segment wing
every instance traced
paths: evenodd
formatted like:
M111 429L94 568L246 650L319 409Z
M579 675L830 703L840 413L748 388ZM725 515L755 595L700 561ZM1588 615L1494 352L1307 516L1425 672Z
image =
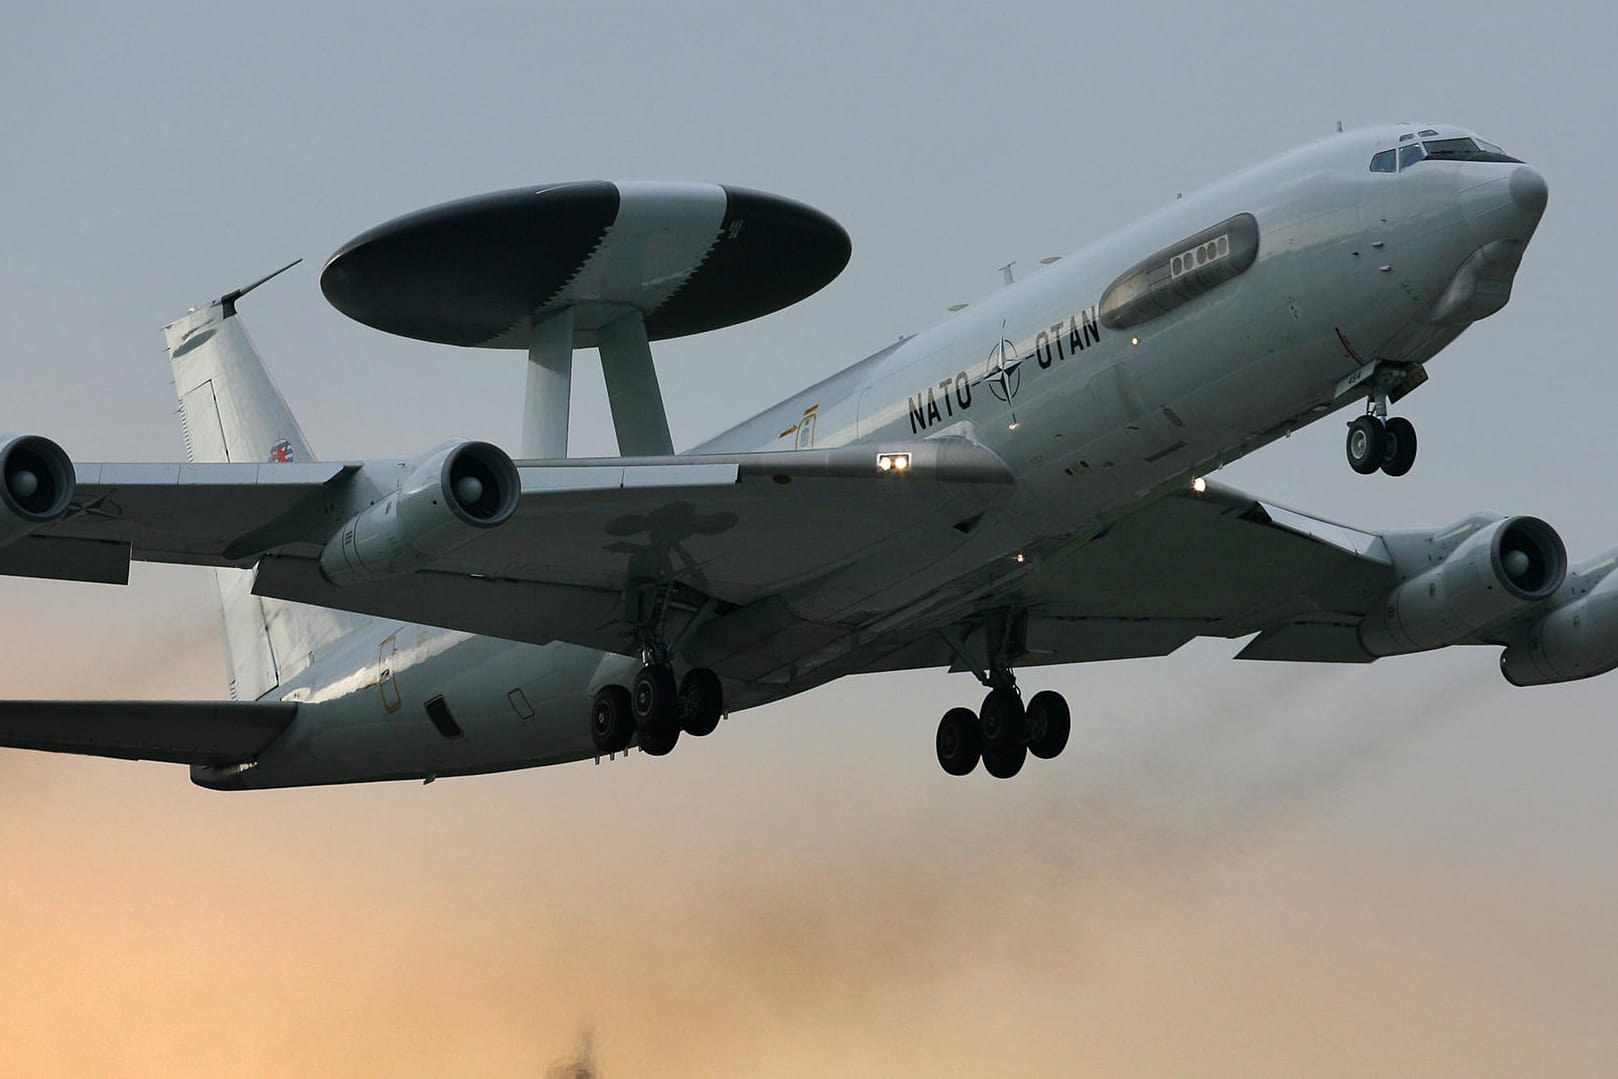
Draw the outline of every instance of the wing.
M1031 614L1028 630L1029 661L1067 662L1167 654L1196 636L1240 637L1259 633L1238 658L1367 663L1374 658L1360 646L1357 629L1361 619L1399 579L1381 536L1303 514L1215 483L1203 490L1161 499L1122 519L1096 537L1059 549L1022 593Z
M298 711L295 703L267 702L58 701L4 701L0 703L0 746L134 759L193 764L220 764L252 759L286 729Z
M1021 666L1167 655L1199 635L1232 638L1258 634L1237 656L1242 659L1363 663L1375 658L1360 645L1359 621L1401 580L1382 536L1304 514L1218 484L1208 483L1203 491L1171 495L1132 511L1091 535L1056 546L1023 579L985 603L938 610L924 623L906 627L866 646L882 658L840 670L887 670L950 665L957 670L973 669L985 652L984 637L998 629L994 615L1007 610L1027 612L1012 628Z
M259 565L254 592L276 598L537 643L561 640L611 651L634 650L631 606L644 601L665 604L671 636L698 615L740 607L884 550L904 549L919 555L960 545L969 522L1009 492L1013 478L997 455L965 439L946 438L882 447L905 458L906 467L879 469L877 447L704 456L527 462L517 467L522 489L516 514L416 571L376 581L333 585L319 570L320 550L342 525L357 474L376 465L82 465L71 512L0 551L0 572L100 580L117 580L131 558L205 565Z
M75 466L75 495L66 516L0 548L0 574L126 584L130 559L218 566L251 564L231 550L236 541L254 536L331 492L356 466L340 464L83 464Z

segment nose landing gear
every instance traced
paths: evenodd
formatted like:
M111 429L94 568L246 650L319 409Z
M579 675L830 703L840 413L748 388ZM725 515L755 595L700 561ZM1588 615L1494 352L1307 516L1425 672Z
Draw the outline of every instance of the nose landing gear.
M1417 451L1417 438L1413 423L1402 417L1387 418L1388 394L1379 388L1372 395L1367 413L1349 422L1345 449L1349 465L1357 474L1368 475L1379 470L1390 476L1403 476L1413 467Z

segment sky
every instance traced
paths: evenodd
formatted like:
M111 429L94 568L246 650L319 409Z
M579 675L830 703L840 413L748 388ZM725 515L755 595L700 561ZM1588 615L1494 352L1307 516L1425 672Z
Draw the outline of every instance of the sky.
M1024 689L1061 689L1077 715L1070 749L1009 782L944 777L930 747L939 714L978 695L970 679L931 671L855 678L734 718L673 754L468 779L233 795L195 789L181 768L0 750L0 1036L9 1069L39 1075L536 1075L589 1039L603 1075L1491 1075L1611 1073L1618 1058L1618 893L1616 677L1526 691L1505 685L1487 648L1344 668L1230 663L1238 643L1207 641L1167 658L1030 671ZM1399 481L1350 473L1334 416L1220 472L1218 479L1363 528L1440 526L1478 509L1539 514L1560 530L1575 561L1618 544L1618 506L1605 494L1618 440L1604 282L1618 244L1611 194L1614 9L1594 3L1151 5L841 3L184 5L22 7L0 39L0 321L6 352L0 428L48 434L79 460L176 460L183 454L160 326L299 255L308 262L245 300L241 314L319 453L336 458L415 452L453 434L518 445L521 357L406 342L347 321L320 297L317 266L346 240L388 217L448 199L537 182L589 178L709 180L773 191L825 209L854 237L850 267L820 295L765 320L656 347L676 446L689 445L998 287L1000 265L1034 268L1245 164L1350 125L1402 120L1463 123L1544 172L1552 195L1508 305L1437 358L1429 384L1397 406L1421 431L1421 460ZM0 694L11 697L220 697L226 691L210 582L205 571L137 566L127 588L0 580ZM571 452L613 452L598 366L580 358Z

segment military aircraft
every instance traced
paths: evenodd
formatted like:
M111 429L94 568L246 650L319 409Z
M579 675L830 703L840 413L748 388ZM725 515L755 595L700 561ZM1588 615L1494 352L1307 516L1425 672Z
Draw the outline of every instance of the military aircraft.
M242 328L240 288L166 327L189 463L77 464L44 436L0 437L0 573L122 584L132 559L213 567L222 605L232 701L0 702L0 745L185 763L203 787L243 789L463 775L643 752L661 756L733 714L854 673L943 668L974 673L987 695L942 716L933 747L945 772L1013 777L1029 757L1055 758L1069 740L1070 706L1049 689L1024 698L1018 676L1039 666L1167 654L1196 636L1250 637L1239 659L1350 663L1459 644L1500 645L1503 675L1518 686L1585 678L1618 667L1618 550L1570 570L1558 533L1538 518L1478 514L1441 528L1376 533L1334 523L1207 480L1208 473L1305 425L1352 406L1345 453L1356 473L1402 476L1416 461L1416 431L1389 408L1427 379L1427 364L1468 327L1502 308L1548 199L1541 175L1476 134L1450 125L1397 124L1335 134L1214 183L794 395L699 446L674 454L649 342L718 328L774 311L824 287L849 260L848 235L824 213L774 195L708 184L574 182L483 195L397 218L355 238L325 264L320 285L333 305L370 326L423 340L527 352L522 453L516 461L488 441L451 441L403 458L319 461ZM599 349L621 457L567 457L573 351Z

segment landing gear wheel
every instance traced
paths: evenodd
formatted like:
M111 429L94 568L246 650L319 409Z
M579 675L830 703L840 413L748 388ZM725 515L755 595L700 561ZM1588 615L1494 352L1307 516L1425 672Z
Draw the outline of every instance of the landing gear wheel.
M671 724L666 726L642 729L639 734L639 746L647 755L660 756L668 754L675 747L681 732L678 725Z
M1028 747L1022 744L1015 744L998 750L984 751L983 760L985 770L997 779L1010 779L1019 773L1027 757Z
M978 716L981 730L983 751L986 760L990 753L1012 746L1021 747L1025 745L1025 720L1023 703L1015 691L1007 688L996 688L985 697Z
M692 668L682 679L679 690L680 725L687 734L700 737L712 733L718 724L723 710L723 691L720 679L712 670L705 668Z
M636 731L636 724L632 713L629 691L620 685L608 685L601 688L594 697L590 719L591 738L597 752L601 754L612 754L627 749Z
M638 732L638 742L643 751L653 756L662 756L671 751L678 739L680 732L678 701L674 677L670 669L660 665L649 665L642 668L635 678L630 691L631 709Z
M1415 461L1417 449L1417 438L1413 423L1402 417L1393 417L1384 424L1385 444L1381 470L1389 476L1402 476L1409 472Z
M1070 710L1063 695L1047 690L1035 694L1027 705L1026 714L1029 752L1040 759L1053 759L1063 751L1069 739L1071 728Z
M1373 415L1366 414L1349 423L1346 444L1346 454L1351 468L1357 473L1364 475L1373 473L1382 467L1385 456L1386 432L1383 422Z
M956 776L965 776L974 770L981 756L981 737L978 717L968 708L954 708L946 712L939 724L935 741L939 763L946 773Z
M635 678L631 687L632 709L637 726L641 728L678 725L678 710L676 686L673 674L669 668L658 665L649 665L642 668Z

